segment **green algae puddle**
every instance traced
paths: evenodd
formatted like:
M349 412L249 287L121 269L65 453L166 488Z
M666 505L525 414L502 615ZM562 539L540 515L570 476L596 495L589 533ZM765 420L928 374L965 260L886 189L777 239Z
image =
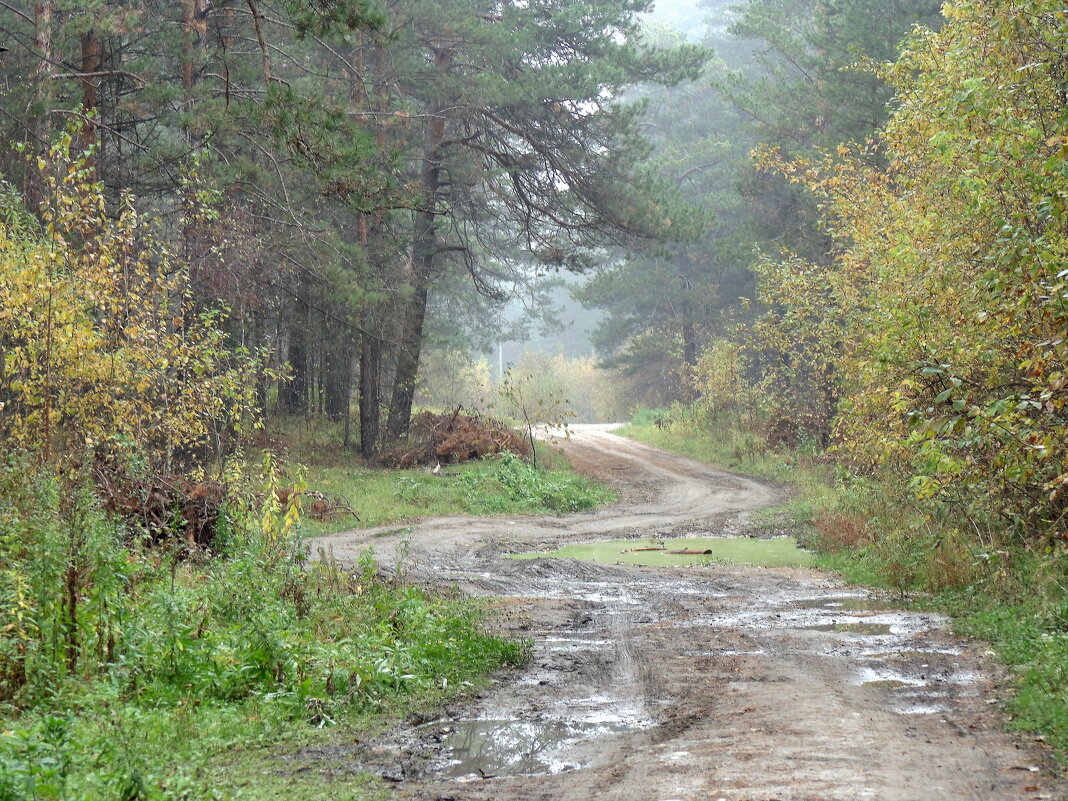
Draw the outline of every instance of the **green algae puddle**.
M642 540L616 540L588 543L570 544L553 551L516 554L511 558L526 559L542 557L569 558L608 564L625 564L643 566L680 566L721 562L751 566L781 567L786 566L812 566L815 562L815 555L799 548L794 538L757 539L740 537L714 537L710 538L688 538L657 541L656 546L663 542L664 550L638 550L634 549L654 547L652 543ZM672 554L667 551L684 549L695 551L711 550L711 554Z

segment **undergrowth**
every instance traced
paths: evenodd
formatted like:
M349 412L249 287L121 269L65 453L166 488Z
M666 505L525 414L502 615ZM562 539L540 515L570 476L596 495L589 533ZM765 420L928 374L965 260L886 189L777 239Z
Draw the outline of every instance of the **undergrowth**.
M1011 669L1013 683L1005 705L1013 727L1036 734L1049 743L1058 759L1068 765L1068 554L1042 549L996 529L960 531L948 517L930 513L903 489L844 470L814 448L770 449L760 436L705 417L675 419L661 429L645 416L616 432L692 458L785 484L790 494L783 506L753 515L787 520L787 529L805 546L817 551L821 566L839 571L851 582L885 588L907 602L951 614L956 633L988 642L1000 660Z
M58 479L36 471L24 461L10 456L0 470L0 799L169 799L259 797L256 786L228 787L212 766L222 755L333 726L349 726L418 697L450 691L502 665L519 664L526 658L525 646L481 633L478 606L377 578L374 558L366 553L355 570L345 570L328 560L308 564L299 544L299 500L282 507L274 502L273 474L245 482L246 493L230 498L217 539L219 552L188 551L184 544L150 548L115 520L102 513L81 477Z

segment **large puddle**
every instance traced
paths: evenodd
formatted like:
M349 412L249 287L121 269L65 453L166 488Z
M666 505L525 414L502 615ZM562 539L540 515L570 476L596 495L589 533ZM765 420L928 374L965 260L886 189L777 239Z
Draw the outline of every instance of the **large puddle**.
M446 750L446 762L433 771L435 775L450 778L508 776L554 774L583 767L583 761L576 757L576 748L589 741L609 735L629 732L641 727L621 721L586 721L564 720L536 721L478 719L456 721L446 725L430 724L438 730L435 734Z
M624 564L640 566L681 566L722 562L740 565L774 567L797 566L811 566L816 561L813 554L800 548L793 538L756 539L744 537L671 538L652 542L640 540L613 540L600 542L569 544L553 551L535 552L512 555L515 559L530 559L542 557L575 559L608 564Z

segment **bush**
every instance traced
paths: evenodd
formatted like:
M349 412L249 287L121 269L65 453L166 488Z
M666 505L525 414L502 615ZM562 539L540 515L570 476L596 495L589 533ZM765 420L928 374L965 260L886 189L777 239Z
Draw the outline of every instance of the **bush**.
M461 463L508 451L530 456L532 449L527 438L502 422L478 414L464 413L460 406L453 411L441 414L424 412L413 420L409 446L384 454L382 462L391 467L408 468L421 465Z
M667 420L670 418L671 410L666 408L649 409L645 408L640 408L634 412L630 422L635 425L653 425L659 420Z
M558 513L575 512L593 508L601 503L608 497L608 493L573 473L551 472L533 467L511 452L503 452L497 458L490 479L503 487L509 500L521 510L534 513L546 510ZM492 498L495 494L482 485L485 480L476 476L466 477L473 492L477 492L485 498Z
M170 469L211 452L255 421L256 361L247 352L230 347L221 325L223 312L194 309L184 269L139 216L132 196L124 195L117 208L106 208L103 185L94 181L85 155L74 155L70 131L51 148L50 161L40 160L45 199L40 210L42 223L24 211L14 190L0 183L0 399L0 439L37 450L45 457L81 457L87 446L108 459L129 451L133 442L147 467Z

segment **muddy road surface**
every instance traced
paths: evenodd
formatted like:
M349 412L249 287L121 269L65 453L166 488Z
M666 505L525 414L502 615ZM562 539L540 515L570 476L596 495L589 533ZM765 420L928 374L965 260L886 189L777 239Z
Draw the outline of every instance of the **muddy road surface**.
M527 668L503 674L478 696L455 705L433 720L414 719L381 737L342 753L307 755L377 773L394 782L401 798L431 800L600 801L832 801L994 801L1066 798L1064 781L1031 740L1001 731L997 708L996 672L981 646L955 639L939 615L906 611L823 572L802 568L689 567L647 568L592 564L566 559L512 560L506 555L591 540L747 533L746 513L777 502L778 492L765 484L620 438L604 427L578 426L564 449L578 469L618 486L622 500L610 508L567 517L499 519L435 519L400 530L346 532L317 540L340 560L353 560L369 544L387 566L402 557L408 576L492 598L502 632L534 641L534 656Z

